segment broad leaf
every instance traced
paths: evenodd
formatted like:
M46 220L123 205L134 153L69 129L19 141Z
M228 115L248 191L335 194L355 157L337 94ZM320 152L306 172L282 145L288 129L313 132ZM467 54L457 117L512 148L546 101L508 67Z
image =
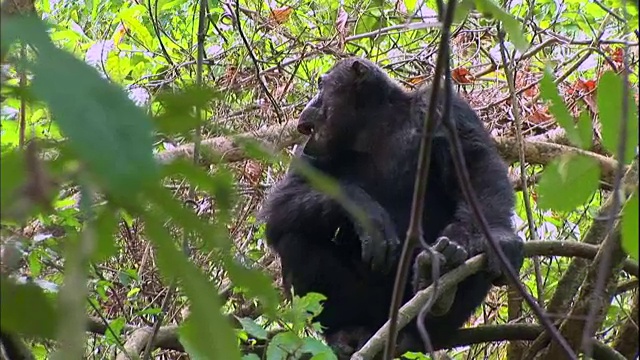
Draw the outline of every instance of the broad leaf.
M620 138L620 126L622 119L622 110L623 84L620 76L611 71L607 71L602 75L598 84L597 95L597 100L599 115L599 119L601 124L602 142L606 150L618 157L618 146ZM627 104L628 108L626 120L627 122L627 134L625 147L624 158L626 164L630 163L635 157L638 144L638 121L637 106L632 96L632 89L628 91L629 98Z
M539 195L538 200L539 207L546 209L551 209L559 211L570 211L585 203L598 187L600 176L600 169L597 161L589 157L582 155L566 155L552 161L544 170L541 176L537 189Z
M560 96L556 85L553 80L553 76L548 68L545 71L542 79L540 85L541 96L545 99L551 102L549 109L550 111L555 117L556 122L563 127L566 132L568 138L572 144L578 147L585 148L586 141L581 138L582 131L579 132L576 128L573 117L572 117L563 100Z
M157 180L157 167L152 154L152 126L150 120L141 109L135 106L120 88L102 79L96 70L67 52L55 47L49 38L43 22L35 18L20 18L2 19L2 43L8 43L23 40L35 47L39 53L36 61L26 65L34 74L32 85L33 93L48 104L54 118L64 135L69 138L71 147L79 158L85 161L87 166L110 191L122 201L132 201L135 197L148 183Z
M32 283L28 283L19 285L3 277L0 281L0 319L1 328L5 331L9 331L28 336L41 337L50 339L54 338L57 325L57 313L53 303L40 287Z

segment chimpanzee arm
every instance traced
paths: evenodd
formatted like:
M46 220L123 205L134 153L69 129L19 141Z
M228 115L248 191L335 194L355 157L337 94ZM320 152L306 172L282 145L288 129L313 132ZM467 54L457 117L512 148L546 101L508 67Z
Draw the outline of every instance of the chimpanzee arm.
M379 270L387 270L392 266L398 251L399 241L394 224L385 209L368 195L363 189L356 185L344 182L339 183L342 192L347 199L360 208L371 223L373 229L367 229L361 225L359 221L351 216L339 203L324 193L311 187L302 177L293 172L289 172L283 180L277 184L266 200L258 217L266 220L266 233L268 241L277 249L279 240L289 234L299 234L301 239L308 241L331 241L337 229L348 221L352 222L360 238L363 260L371 263L373 268Z
M494 145L492 140L475 113L466 103L458 99L452 103L452 114L456 114L455 121L472 189L475 193L482 212L486 219L493 238L498 241L513 266L519 271L523 261L523 247L522 240L515 234L511 222L511 217L514 204L514 194L512 186L508 178L506 166L500 157ZM470 257L481 252L486 252L488 259L488 271L493 275L500 278L497 283L503 283L502 267L494 251L488 249L488 244L474 219L470 206L464 198L460 184L453 168L452 157L448 164L451 168L447 173L450 178L446 183L455 184L455 188L450 189L453 197L458 199L453 222L444 229L442 235L460 243L468 252ZM455 145L449 143L450 147Z

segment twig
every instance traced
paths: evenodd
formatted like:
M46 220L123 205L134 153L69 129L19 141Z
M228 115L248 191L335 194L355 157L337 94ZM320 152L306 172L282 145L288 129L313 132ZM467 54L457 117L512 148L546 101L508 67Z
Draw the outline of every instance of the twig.
M520 116L519 104L515 88L516 65L512 62L508 62L507 57L507 51L504 42L505 31L500 27L498 34L502 60L504 65L504 72L507 79L508 86L511 97L511 113L515 123L516 129L516 139L518 146L519 163L524 205L527 217L527 223L530 237L534 240L539 240L536 232L527 182L526 169L526 160L524 154L524 142L522 132L522 120ZM537 287L537 299L539 305L543 306L544 303L542 278L540 270L540 263L538 257L533 257L535 278Z
M235 11L236 21L239 33L247 51L254 65L255 71L255 75L257 80L260 84L267 97L274 108L278 122L278 123L282 123L284 121L284 117L277 101L272 95L267 86L263 80L261 76L261 70L256 57L252 50L250 45L242 29L240 18L240 9L239 0L235 0Z

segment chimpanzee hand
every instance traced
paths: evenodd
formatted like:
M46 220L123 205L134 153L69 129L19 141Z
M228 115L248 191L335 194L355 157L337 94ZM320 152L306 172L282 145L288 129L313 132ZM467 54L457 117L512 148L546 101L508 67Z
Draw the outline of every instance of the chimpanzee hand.
M372 226L371 229L367 229L358 221L354 219L354 226L361 242L362 260L370 265L374 271L387 272L393 269L400 252L400 242L393 221L385 209L378 205L374 208L366 209L369 222Z
M462 245L467 251L470 257L474 256L481 253L485 254L486 261L485 270L489 275L492 280L493 285L500 286L507 284L505 272L499 257L487 239L483 235L476 233L472 234L464 224L458 223L452 223L443 230L442 235ZM497 229L490 229L493 239L497 241L509 261L517 272L522 265L523 251L523 244L519 237L513 233L510 229Z
M492 237L497 241L510 264L513 269L518 273L524 261L524 243L516 234L509 230L492 231ZM487 240L485 243L485 252L487 260L487 270L492 278L492 284L495 286L503 286L508 283L507 279L506 270L496 253Z
M437 239L436 243L432 248L433 252L426 250L422 250L417 256L414 262L413 281L413 287L414 293L424 289L433 283L434 279L434 261L437 261L439 276L460 265L467 259L468 255L467 251L455 242L444 236ZM448 312L455 298L457 287L455 287L441 294L438 299L431 309L431 313L435 315L441 315ZM434 255L438 259L433 259Z

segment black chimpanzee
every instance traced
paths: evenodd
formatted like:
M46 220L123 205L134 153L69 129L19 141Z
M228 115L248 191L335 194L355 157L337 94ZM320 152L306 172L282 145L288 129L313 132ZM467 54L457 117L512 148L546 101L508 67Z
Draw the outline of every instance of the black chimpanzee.
M264 203L260 217L266 220L266 239L282 259L282 276L301 294L313 291L325 294L328 298L318 319L327 329L325 333L330 344L350 352L358 349L339 344L349 331L371 335L387 320L395 273L399 252L398 235L404 238L408 227L421 135L432 88L426 86L409 92L397 84L377 65L365 59L349 58L340 61L318 80L319 91L302 112L298 124L298 132L311 136L299 158L337 180L344 194L362 208L373 222L375 231L372 235L350 217L335 201L312 188L297 171L290 171L276 186ZM424 241L436 245L443 255L443 271L447 271L475 254L486 252L488 260L485 270L466 279L459 285L451 302L427 315L425 324L435 349L444 345L482 302L493 284L505 284L502 267L473 220L469 205L465 202L453 166L450 142L443 124L435 128L423 223ZM456 94L451 94L451 119L457 128L471 182L494 238L499 242L514 268L519 270L523 262L523 242L514 232L511 219L515 195L507 176L507 169L482 123L470 106ZM425 268L425 253L417 249L414 256L413 284L407 284L404 301L430 283L430 269ZM400 337L399 351L423 351L415 323L406 327Z

